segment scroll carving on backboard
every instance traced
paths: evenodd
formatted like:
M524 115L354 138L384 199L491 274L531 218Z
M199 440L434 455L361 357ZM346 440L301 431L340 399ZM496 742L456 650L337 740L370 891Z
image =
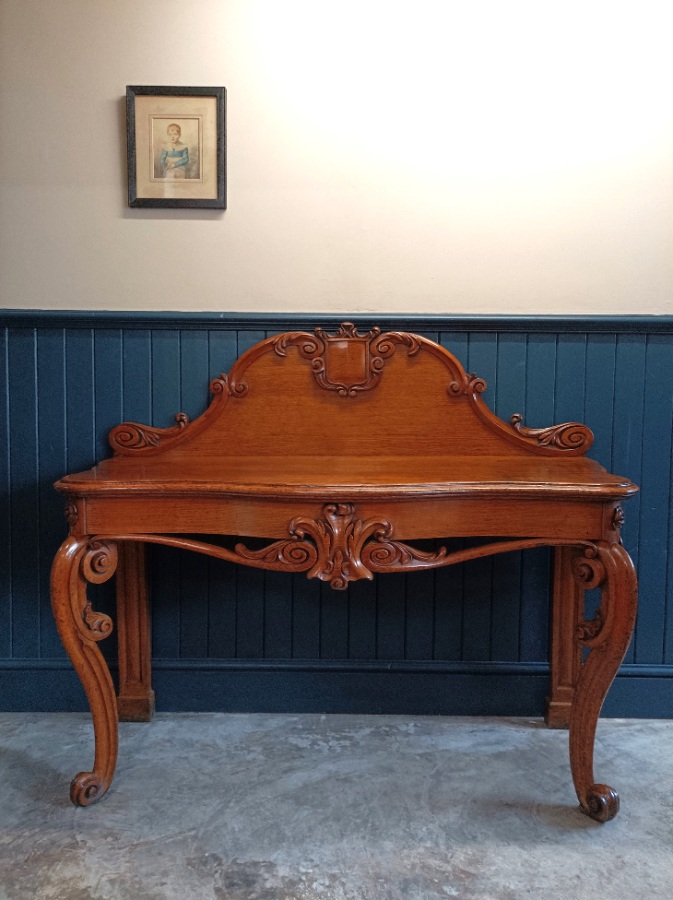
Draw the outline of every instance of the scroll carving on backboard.
M569 422L544 428L529 428L523 425L523 417L519 412L510 417L510 425L518 434L542 447L551 447L563 450L580 450L585 453L592 444L594 437L592 431L586 426L577 422Z

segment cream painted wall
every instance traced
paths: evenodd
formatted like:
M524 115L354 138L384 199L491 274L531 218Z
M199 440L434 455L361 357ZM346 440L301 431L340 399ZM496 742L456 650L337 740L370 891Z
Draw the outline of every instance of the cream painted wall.
M475 0L338 0L0 0L0 267L0 306L8 308L446 313L672 314L673 308L673 57L670 51L673 15L669 1ZM126 204L124 93L126 84L226 85L228 92L228 211L130 210Z

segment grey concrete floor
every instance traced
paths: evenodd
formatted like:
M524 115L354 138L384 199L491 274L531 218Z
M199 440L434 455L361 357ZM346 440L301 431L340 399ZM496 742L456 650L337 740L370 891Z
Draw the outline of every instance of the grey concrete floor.
M600 720L595 775L620 791L623 806L616 820L601 826L579 812L569 773L566 732L548 730L537 720L373 716L161 714L150 724L121 724L119 767L111 791L101 803L87 809L72 808L67 796L70 777L92 762L92 731L88 716L81 714L0 714L0 899L5 900L267 900L425 900L450 897L468 900L673 898L673 720Z

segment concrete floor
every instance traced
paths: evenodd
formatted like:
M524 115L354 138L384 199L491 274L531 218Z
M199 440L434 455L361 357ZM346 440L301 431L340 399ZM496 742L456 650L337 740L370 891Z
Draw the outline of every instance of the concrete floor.
M120 763L112 789L100 805L76 810L67 799L69 779L92 760L92 732L88 716L78 714L0 714L0 899L5 900L261 900L425 900L452 897L467 900L596 900L673 898L673 721L601 720L597 742L596 775L621 793L622 809L616 820L601 826L579 813L569 774L566 732L549 731L537 720L370 716L162 714L151 724L121 724Z

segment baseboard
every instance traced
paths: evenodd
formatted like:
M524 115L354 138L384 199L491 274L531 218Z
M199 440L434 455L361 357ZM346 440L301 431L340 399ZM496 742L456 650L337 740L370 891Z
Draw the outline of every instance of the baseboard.
M542 663L470 663L280 660L155 660L154 679L158 711L316 713L509 716L543 717L548 686L548 667ZM84 711L88 709L83 689L67 660L42 660L37 666L33 661L0 663L0 711ZM673 718L673 667L630 666L624 666L611 688L603 710L603 716L631 718Z

